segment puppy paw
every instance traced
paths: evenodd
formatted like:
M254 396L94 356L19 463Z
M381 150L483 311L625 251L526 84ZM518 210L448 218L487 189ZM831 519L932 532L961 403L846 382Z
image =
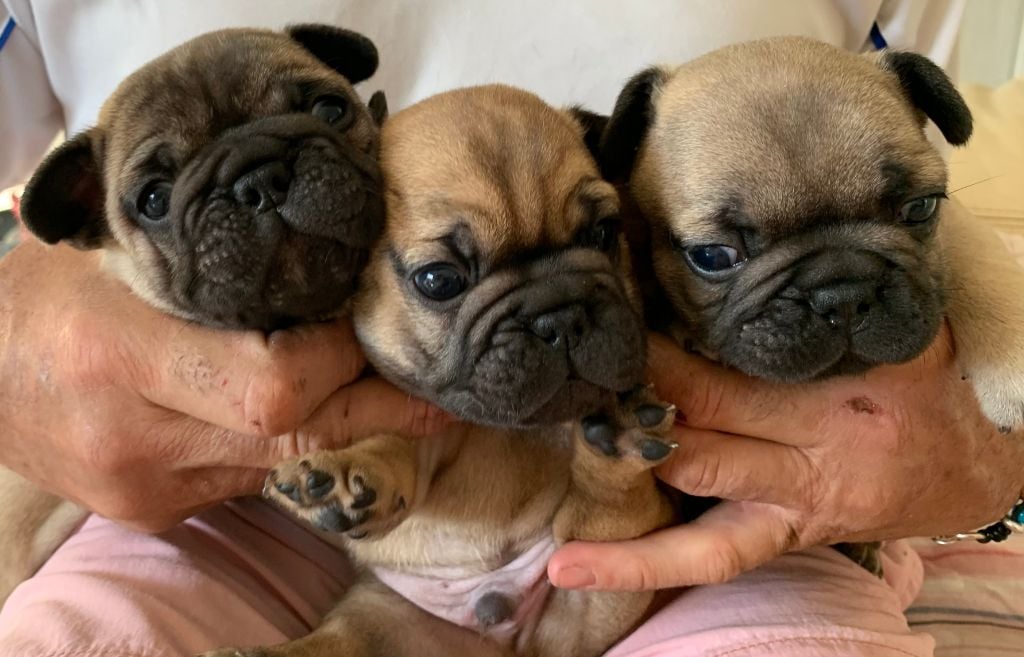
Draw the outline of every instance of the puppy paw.
M592 449L609 458L622 458L636 461L646 468L651 468L665 461L678 445L669 437L676 415L676 407L661 402L655 395L652 386L642 386L618 395L617 402L609 412L589 416L582 421L583 439Z
M278 465L269 473L264 489L264 496L317 528L353 539L381 536L392 529L404 519L415 488L415 476L399 467L392 467L377 454L361 453L357 446L345 450L317 452Z

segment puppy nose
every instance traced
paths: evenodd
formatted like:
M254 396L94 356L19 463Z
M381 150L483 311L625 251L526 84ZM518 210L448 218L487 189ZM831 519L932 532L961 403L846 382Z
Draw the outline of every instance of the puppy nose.
M814 312L828 319L833 326L846 326L855 327L868 313L877 300L877 285L873 282L843 282L815 288L809 292L808 299L809 304Z
M560 349L565 347L574 348L579 342L587 328L588 322L586 311L582 306L576 304L544 313L534 318L530 324L530 330L553 348Z
M291 174L283 162L274 161L262 165L244 174L235 182L233 189L236 200L241 204L260 212L276 207L283 203L287 197L291 181Z

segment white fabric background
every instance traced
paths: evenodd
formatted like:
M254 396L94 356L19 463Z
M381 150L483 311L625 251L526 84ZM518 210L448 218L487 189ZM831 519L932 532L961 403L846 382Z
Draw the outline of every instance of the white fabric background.
M279 27L292 22L326 21L360 31L374 39L383 55L379 74L363 85L364 93L383 87L393 112L428 95L454 87L487 82L505 82L533 90L555 105L582 103L597 111L608 111L626 78L649 64L681 62L727 43L771 35L802 33L857 51L869 46L868 32L876 19L890 45L918 50L946 67L952 62L964 0L567 0L0 0L0 24L12 14L18 25L0 56L0 190L26 179L61 129L76 132L91 124L103 100L123 77L150 59L193 36L216 28L241 25Z

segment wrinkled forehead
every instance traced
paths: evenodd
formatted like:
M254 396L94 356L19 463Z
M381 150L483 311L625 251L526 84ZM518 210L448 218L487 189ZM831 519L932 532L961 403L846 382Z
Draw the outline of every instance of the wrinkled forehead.
M611 186L601 180L597 167L583 142L580 130L569 118L532 97L502 91L483 98L468 93L404 111L384 125L381 154L390 211L401 223L392 223L392 241L405 251L415 251L419 243L450 239L452 235L485 251L487 260L498 260L530 244L537 248L563 246L571 242L581 226L617 211L617 198Z
M754 80L725 75L711 83L704 79L679 80L685 92L671 95L675 107L663 113L660 137L688 173L674 191L673 204L706 217L729 208L756 215L760 228L782 232L800 228L802 220L855 219L879 213L880 201L898 203L901 198L918 191L941 191L947 178L942 158L924 135L916 112L881 72L845 72L823 67L778 68Z
M160 144L170 145L180 158L186 158L223 131L261 117L299 108L304 98L319 88L350 91L351 87L343 77L326 68L300 46L283 35L269 32L248 32L226 31L203 36L160 57L127 78L107 102L101 112L100 122L109 128L108 154L115 159L132 157L145 150L153 151Z

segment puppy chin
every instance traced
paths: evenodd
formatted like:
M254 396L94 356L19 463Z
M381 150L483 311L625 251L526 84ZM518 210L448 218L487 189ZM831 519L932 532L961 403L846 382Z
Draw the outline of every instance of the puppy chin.
M509 404L507 397L488 399L477 394L463 392L444 396L439 400L441 405L451 412L468 421L478 424L508 428L527 428L561 423L590 415L601 409L611 395L612 391L582 380L566 380L551 397L532 410L525 410L514 404Z
M936 336L941 322L941 312L924 309L919 304L899 309L888 306L874 308L866 316L854 319L850 325L836 323L818 315L798 303L776 299L770 308L752 320L744 322L731 331L719 352L720 361L753 376L776 382L794 383L826 378L833 376L858 374L880 365L906 362L918 356Z
M299 323L329 319L340 314L355 291L357 276L368 260L369 252L325 239L301 235L292 235L261 261L257 260L234 270L243 273L231 279L217 279L181 274L174 278L175 299L182 314L196 319L207 325L224 328L274 331ZM251 285L240 285L250 274L253 280ZM227 276L232 270L225 266L223 273Z

